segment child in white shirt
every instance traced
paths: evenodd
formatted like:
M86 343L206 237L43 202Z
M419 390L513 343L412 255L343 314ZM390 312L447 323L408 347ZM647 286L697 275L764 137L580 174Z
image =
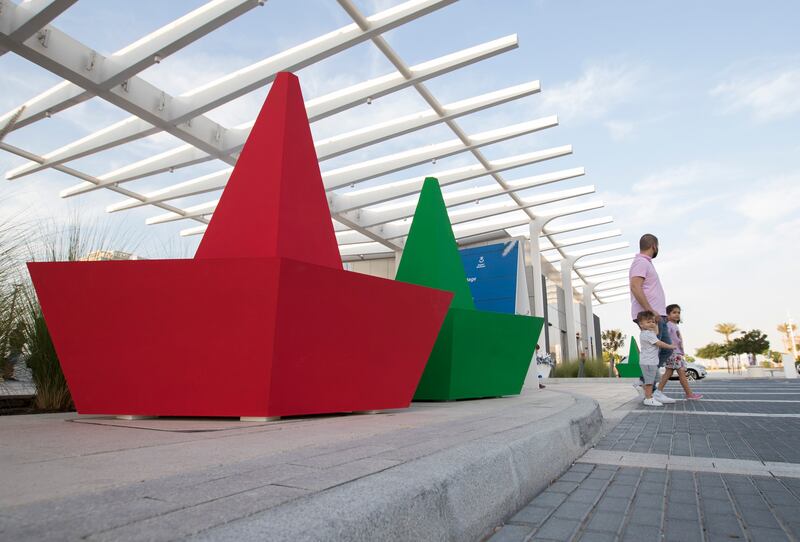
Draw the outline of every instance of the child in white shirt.
M653 383L655 380L659 362L659 349L670 349L674 350L677 346L660 341L657 336L658 329L655 319L655 314L651 311L643 311L638 313L637 318L637 323L641 329L640 338L640 366L644 380L644 391L645 397L643 404L647 406L654 406L659 407L664 404L653 397Z

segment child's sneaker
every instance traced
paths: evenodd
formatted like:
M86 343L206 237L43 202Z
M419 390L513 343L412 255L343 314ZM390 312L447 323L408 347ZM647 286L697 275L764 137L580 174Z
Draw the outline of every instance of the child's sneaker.
M652 397L650 398L645 398L643 402L644 405L647 406L659 407L663 406L663 403L662 403L658 400Z
M688 400L700 400L703 396L702 394L694 393L691 395L687 395L686 398Z
M667 396L660 390L655 390L653 393L653 397L658 401L663 404L672 404L676 402L676 400Z
M633 387L637 392L640 398L644 398L644 391L642 385L639 383L635 383L631 385L633 386Z

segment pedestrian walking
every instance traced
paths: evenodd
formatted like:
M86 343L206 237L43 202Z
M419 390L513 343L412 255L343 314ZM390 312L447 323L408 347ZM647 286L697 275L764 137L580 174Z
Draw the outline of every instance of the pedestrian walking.
M656 236L648 233L643 235L640 239L639 245L640 251L634 258L629 271L629 275L631 299L631 314L635 324L639 313L645 311L652 312L655 316L655 323L657 327L656 338L664 344L670 344L670 337L667 324L666 311L666 296L658 274L652 262L659 254L659 244ZM634 386L642 393L641 384L652 384L654 391L654 397L662 403L674 403L675 400L667 396L657 388L658 380L658 369L650 382L643 375L640 386ZM670 348L662 348L658 353L658 362L657 369L665 365L672 352Z
M652 311L646 310L637 314L636 320L640 328L640 366L644 380L643 390L644 396L643 404L647 406L661 407L664 403L654 396L654 383L657 377L659 365L659 349L675 350L676 346L659 340L656 334L658 327L655 320L656 316Z
M676 347L666 364L666 369L657 388L662 392L667 382L672 375L674 371L678 372L679 380L687 399L692 400L698 400L702 398L702 394L697 394L692 391L686 376L686 365L683 341L678 324L681 322L681 307L676 304L671 304L666 307L667 317L667 323L670 336L671 342Z

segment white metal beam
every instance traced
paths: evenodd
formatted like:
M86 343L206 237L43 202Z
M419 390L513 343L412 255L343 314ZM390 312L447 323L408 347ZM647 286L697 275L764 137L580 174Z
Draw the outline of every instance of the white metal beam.
M629 269L629 264L624 262L616 265L598 265L589 269L585 266L581 268L587 270L582 272L583 277L592 278L601 275L626 271Z
M451 156L484 146L497 143L542 130L557 125L557 120L554 116L545 118L529 121L479 133L469 137L467 144L460 138L455 139L352 164L326 172L323 177L326 189L330 190L361 182L415 166L426 162Z
M340 168L322 173L323 181L327 190L360 182L417 165L437 157L450 156L468 150L458 139L398 153ZM232 167L224 170L180 183L145 195L145 200L126 201L107 207L109 212L133 208L148 203L173 199L199 194L223 188L232 172ZM471 138L473 146L481 146L496 143L543 129L549 125L549 121L542 119L477 134ZM561 153L566 154L565 148L561 148ZM61 195L70 195L63 191Z
M514 156L490 162L488 168L481 164L476 164L444 171L434 172L428 176L436 178L441 186L469 180L496 173L572 154L572 147L568 145L557 147ZM345 193L329 194L331 212L339 214L351 210L377 204L416 193L420 191L424 182L423 175L408 179L386 183L374 187L364 188ZM584 167L543 174L539 176L540 185L585 175Z
M213 0L172 22L164 26L111 55L105 76L104 86L111 88L130 78L133 85L137 84L136 74L228 22L259 5L259 0ZM32 99L24 103L25 110L15 122L14 129L23 127L92 98L92 93L68 81L63 81ZM16 108L0 117L0 126L13 114ZM76 0L69 0L65 2L53 2L73 4Z
M443 199L448 207L471 202L479 202L486 199L553 183L552 176L542 180L542 176L534 176L508 182L508 188L504 189L495 184L443 193ZM373 226L407 218L413 216L418 200L417 198L393 204L382 204L378 206L363 208L357 211L351 211L345 215L365 226ZM595 192L594 186L574 190L570 193L581 195Z
M464 206L448 210L451 225L462 223L514 212L520 210L520 206L513 200L490 203L482 203L478 205ZM572 189L542 194L521 199L524 208L533 207L553 203L594 193L594 185ZM375 234L385 239L395 239L407 235L411 225L409 218L413 215L413 208L407 210L403 221L386 222L382 225L369 227L360 221L356 224L361 228L367 228ZM380 223L385 222L379 218L374 218ZM461 203L456 198L454 205Z
M83 146L104 149L163 130L232 165L236 161L224 150L233 146L225 142L226 130L202 115L206 112L269 83L278 71L294 71L319 61L356 44L451 3L455 0L412 0L398 6L383 11L370 17L372 24L370 31L362 31L355 23L272 56L179 96L173 97L138 78L136 83L108 90L103 87L102 75L109 60L54 28L50 28L49 36L52 46L44 47L35 39L13 49L19 54L135 115L99 132L93 141L81 140ZM39 165L31 162L8 173L8 179L32 172ZM63 162L63 157L52 157L48 155L49 164ZM86 70L86 58L90 59L91 70Z
M514 216L499 216L485 221L459 225L453 228L456 235L457 239L461 239L508 229L517 226L530 223L530 217L523 213L519 213ZM549 209L545 212L539 212L537 216L544 217L558 217L576 214L596 209L602 208L605 204L600 200L596 200L576 205L560 207L555 209Z
M607 257L597 258L590 260L585 260L575 266L576 269L583 269L588 267L592 267L624 261L631 260L635 255L631 253L627 253L625 254L618 255Z
M374 144L443 122L433 111L422 111L393 120L321 140L315 143L318 161L323 161ZM109 183L121 183L181 168L211 160L211 156L190 145L184 145L133 163L103 174L98 177ZM474 113L506 102L524 97L539 91L539 81L534 81L446 105L450 119ZM234 146L226 152L233 154L240 151L249 135L253 122L249 122L238 126L230 130L229 142ZM338 101L327 95L319 99L306 102L307 108L312 101L324 104ZM353 92L358 95L358 100L353 99L350 103L354 105L363 101L362 92ZM330 114L326 108L316 108L319 113ZM404 87L401 81L393 90ZM482 60L476 56L475 61Z
M74 4L78 0L27 0L14 7L9 1L0 2L0 34L5 35L10 42L21 43L35 35L54 19ZM0 45L0 56L8 51L7 47ZM4 116L0 118L0 125L6 124L9 119ZM20 109L17 107L12 110L12 114ZM9 131L14 130L12 126Z
M617 237L622 235L622 231L618 229L614 229L590 234L557 240L554 243L548 239L539 246L541 251L567 248L573 246L610 238Z
M30 160L42 160L43 158L19 148L0 141L0 149L7 151ZM54 169L72 176L86 180L88 182L100 182L98 180L89 175L63 165L57 165ZM141 195L122 187L110 186L109 190L115 192L133 199L142 197ZM157 202L152 204L156 207L172 213L179 214L185 212L181 209L162 202ZM208 220L203 217L190 217L203 224L207 224Z

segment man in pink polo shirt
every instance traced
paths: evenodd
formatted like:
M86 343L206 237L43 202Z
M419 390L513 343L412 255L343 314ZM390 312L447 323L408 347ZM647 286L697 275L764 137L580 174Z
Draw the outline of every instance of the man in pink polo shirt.
M667 325L665 294L658 275L652 261L658 254L658 240L653 234L645 234L639 239L640 253L635 256L630 268L629 274L631 298L631 312L633 321L636 322L637 315L643 311L652 311L656 316L656 322L658 326L658 339L665 343L671 344L670 336ZM659 391L656 385L660 377L657 370L653 396L661 403L674 403L675 401ZM659 368L663 366L669 358L672 350L666 349L659 349Z

